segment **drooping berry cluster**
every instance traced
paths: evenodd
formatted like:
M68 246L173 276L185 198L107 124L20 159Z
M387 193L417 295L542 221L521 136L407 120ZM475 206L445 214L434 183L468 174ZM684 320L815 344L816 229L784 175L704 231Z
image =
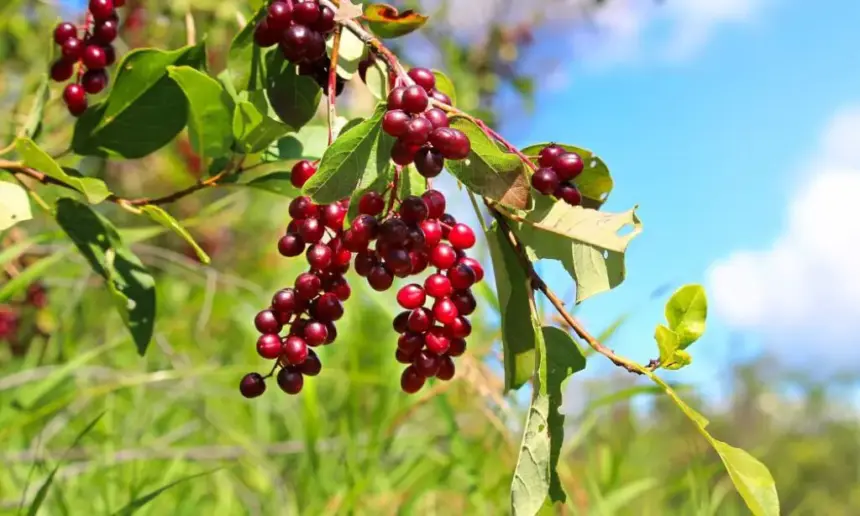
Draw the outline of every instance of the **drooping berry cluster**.
M476 310L476 302L470 288L483 279L484 273L479 263L464 252L475 244L475 233L446 212L446 199L440 191L428 190L421 197L410 196L403 199L396 210L386 210L386 200L382 192L368 191L359 198L358 214L346 230L343 223L349 206L348 198L329 205L317 205L304 196L294 199L289 206L290 221L286 233L278 242L279 253L287 257L305 256L311 268L296 279L294 285L275 294L270 307L256 315L255 326L261 334L257 342L257 351L262 357L276 362L278 385L288 394L301 392L304 377L320 374L321 362L312 348L333 342L337 335L334 323L343 316L343 302L350 298L351 288L344 275L349 269L354 256L356 273L365 278L375 291L385 291L391 288L395 277L405 278L423 273L431 266L437 270L422 282L407 285L398 292L397 301L406 310L395 318L394 327L400 335L395 359L408 365L401 377L401 388L408 393L416 393L430 376L449 381L454 375L453 358L464 354L471 326L467 317ZM253 372L243 378L239 389L249 399L265 392L265 376ZM291 181L299 189L317 170L309 161L300 161L293 168ZM434 300L428 308L424 306L429 299Z
M569 152L560 146L552 144L545 147L540 151L538 159L539 168L532 177L531 181L533 188L545 195L552 195L572 206L579 206L582 201L582 195L572 181L581 174L584 168L584 164L580 156L574 152Z
M431 178L440 174L444 166L444 159L458 160L466 158L471 150L471 145L467 136L459 130L449 127L449 120L446 112L439 108L431 106L430 98L441 104L450 105L451 101L449 97L436 89L436 79L432 72L425 68L413 68L407 74L416 84L396 87L389 93L387 101L388 110L383 119L382 127L385 132L398 139L391 150L391 158L397 164L402 166L414 163L419 173L424 177Z
M69 22L61 22L55 29L53 35L55 43L61 47L61 57L51 65L51 78L57 82L64 82L76 75L76 80L65 87L63 94L63 99L70 113L75 116L82 114L88 107L87 94L98 94L107 87L109 79L105 69L114 63L116 58L115 50L112 43L118 35L119 18L115 9L124 5L126 0L90 0L85 24L81 34L77 26Z
M262 48L278 45L285 59L294 63L313 63L324 57L326 53L325 38L335 30L335 13L328 7L319 5L318 0L275 0L269 5L266 17L256 25L254 36L255 43Z

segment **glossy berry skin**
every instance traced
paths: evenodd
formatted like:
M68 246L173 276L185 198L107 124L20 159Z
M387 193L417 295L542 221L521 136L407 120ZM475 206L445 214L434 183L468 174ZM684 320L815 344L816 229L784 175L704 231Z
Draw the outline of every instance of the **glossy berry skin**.
M300 336L290 336L284 341L283 345L281 355L290 365L298 365L303 363L307 359L309 352L307 343Z
M295 311L299 308L303 308L303 304L299 300L295 290L288 288L276 293L273 297L271 305L272 309L278 312L291 313Z
M268 26L268 28L274 31L282 31L289 27L292 20L292 11L289 5L285 2L278 1L269 5L265 22Z
M56 82L64 82L69 79L74 75L75 66L75 62L61 59L52 64L50 72L52 80Z
M332 258L333 254L331 248L324 244L315 244L307 249L306 257L312 269L323 270L329 267L332 262Z
M302 220L298 227L298 233L306 243L314 243L321 240L325 233L325 228L319 220L314 218Z
M450 344L448 350L446 354L451 357L457 357L461 356L465 353L467 345L465 340L461 338L455 338L450 340Z
M78 33L76 27L72 23L66 22L62 22L55 27L53 34L54 42L58 45L63 45L65 41L71 38L77 38Z
M277 334L281 331L282 327L274 312L270 310L263 310L256 315L254 321L256 329L263 334Z
M451 295L451 300L457 308L459 314L463 316L470 315L476 311L477 303L470 291L466 290L467 291L458 291Z
M297 24L310 25L318 21L320 14L319 5L313 1L302 1L304 2L294 3L293 12L293 18Z
M304 376L309 376L313 377L319 375L320 371L321 373L322 365L318 355L312 350L310 350L307 359L302 364L297 367L298 371Z
M291 395L295 395L301 392L304 382L303 375L299 372L290 368L282 368L277 375L277 382L280 388L286 393Z
M391 158L394 163L403 166L408 165L414 161L417 151L422 147L419 145L408 144L402 140L398 139L391 148Z
M114 47L111 45L107 45L102 48L105 52L106 58L106 63L108 67L114 64L116 60L116 55Z
M429 137L429 141L435 148L439 150L446 159L458 160L466 158L469 154L471 150L471 146L467 136L459 130L448 127L443 127L433 130Z
M403 287L398 291L397 298L398 304L405 309L409 310L418 308L424 305L426 298L425 290L419 284L411 284Z
M424 334L424 338L425 344L428 350L436 354L442 354L447 352L450 346L450 341L444 328L440 327L434 327Z
M288 206L288 213L293 219L300 220L316 217L319 213L318 207L313 203L309 197L305 196L300 196L293 199Z
M425 382L425 377L418 373L414 366L408 366L403 372L401 378L401 389L408 394L413 394L419 391L423 386Z
M335 294L331 293L324 293L313 304L313 313L320 321L329 322L337 321L343 316L344 312L343 306Z
M80 39L76 38L68 38L61 46L61 52L64 59L70 61L76 61L81 57L84 45Z
M428 216L434 219L438 219L445 214L446 206L446 202L444 194L436 190L427 190L422 196L429 209Z
M561 183L554 193L555 196L561 199L568 204L572 206L579 206L582 202L582 196L580 191L573 185L569 183Z
M582 159L575 153L564 153L556 158L553 168L557 174L561 182L571 181L582 173L584 166Z
M398 314L395 318L393 322L393 328L397 333L402 334L408 331L408 319L411 312L408 310Z
M359 201L359 213L374 216L379 215L384 210L385 206L384 196L376 191L370 191L364 194L363 194Z
M430 263L435 267L441 269L448 269L454 265L458 259L455 250L450 246L446 244L440 244L433 248L430 254Z
M454 290L464 290L470 288L477 280L477 275L471 267L462 263L458 263L447 271L447 276Z
M421 146L425 144L434 128L432 123L425 118L417 117L408 122L405 131L400 137L403 142L409 145Z
M105 20L96 24L92 32L92 40L101 45L107 45L113 42L116 38L118 34L118 24L115 20L109 19L110 20Z
M455 249L468 249L474 246L476 239L473 231L467 224L457 223L451 229L448 235L448 240Z
M298 276L295 282L295 291L299 298L305 300L309 300L315 297L319 292L321 288L321 281L318 276L310 273L303 273Z
M279 43L280 39L281 39L279 31L272 29L268 24L267 20L263 20L255 26L254 37L254 41L257 46L264 48L271 47Z
M289 233L280 238L278 245L278 250L284 257L293 257L298 256L304 252L305 248L305 243L299 235L291 233Z
M328 338L328 331L325 324L317 321L310 321L303 327L303 338L308 346L313 346L311 347L319 346L325 343Z
M390 91L387 101L387 107L389 111L396 110L403 110L403 98L406 88L401 86L393 89Z
M415 196L408 196L402 200L399 212L402 220L408 224L416 224L422 222L428 217L429 209L426 203L421 197Z
M88 6L88 10L96 21L102 21L110 19L114 16L114 4L112 0L90 0Z
M439 103L447 105L452 105L452 101L450 97L438 90L434 89L429 94L430 98Z
M439 367L436 374L436 378L443 381L450 381L455 375L455 364L450 356L441 356Z
M243 397L250 399L261 396L266 391L266 386L264 378L258 373L249 373L243 377L240 383L240 391Z
M531 181L533 188L544 195L549 195L553 193L560 183L559 177L553 169L545 168L540 168L533 174Z
M417 308L410 313L407 323L409 331L420 333L427 331L431 326L433 322L431 311L425 308Z
M410 354L406 352L399 348L395 351L395 358L398 362L402 364L409 365L413 362L414 358L414 354Z
M434 376L438 371L440 364L440 357L434 353L427 351L422 351L416 355L413 362L413 366L416 372L425 378Z
M463 257L458 260L458 264L466 265L474 271L475 275L475 283L482 281L484 277L484 272L483 268L479 262L473 258L467 257Z
M386 240L390 243L397 245L404 245L408 236L408 226L403 220L397 219L388 219L380 226L380 239Z
M444 275L437 273L438 274L433 274L427 277L424 284L424 289L429 296L436 298L443 298L449 296L453 291L450 280Z
M539 152L538 161L541 168L553 168L558 157L567 151L563 148L554 144L552 144L545 147Z
M439 322L446 325L451 324L456 320L459 314L455 305L450 299L447 298L437 299L437 300L433 307L434 318Z
M75 84L70 84L65 87L63 94L63 99L71 114L76 116L79 115L85 111L88 105L85 92L82 86Z
M414 332L407 332L398 337L398 348L407 354L413 356L423 348L425 344L425 339L422 334Z
M107 65L107 60L105 52L100 46L94 45L87 45L84 50L82 56L82 60L85 67L90 70L97 70L105 68Z
M81 84L87 94L97 94L104 90L108 83L108 78L106 72L103 70L88 70L83 76L81 80Z
M408 73L409 77L419 86L424 89L428 93L436 88L436 79L433 73L429 69L423 68L412 68Z
M413 161L418 172L425 178L433 178L439 175L442 171L444 167L444 158L439 150L431 147L421 147L415 154Z
M396 138L402 136L407 132L411 118L408 114L399 109L386 112L383 118L382 125L383 131Z
M368 281L370 286L377 291L387 291L392 285L394 280L393 276L384 266L376 265L370 271L368 275Z
M452 338L457 338L464 339L470 335L472 330L471 324L468 319L462 316L459 316L451 322L446 324L446 329Z
M449 126L449 120L447 114L439 108L432 108L427 110L423 115L426 119L430 121L434 129Z
M440 224L435 220L423 220L419 226L424 236L425 245L430 248L433 248L441 242L442 238L442 229Z
M427 93L424 89L417 85L413 85L407 87L403 92L401 101L402 105L401 109L407 113L416 114L424 112L427 108L429 104L429 98Z
M320 11L319 18L311 25L311 29L322 34L327 34L333 32L336 26L335 21L335 12L327 6L320 6Z
M293 167L291 173L291 183L297 188L301 188L316 171L316 169L310 161L303 160L296 163Z
M276 334L264 334L259 337L257 341L257 353L263 358L271 360L277 359L281 353L282 345L280 337Z
M337 203L331 204L325 206L322 211L321 218L322 223L327 227L337 231L342 228L347 212L348 211Z

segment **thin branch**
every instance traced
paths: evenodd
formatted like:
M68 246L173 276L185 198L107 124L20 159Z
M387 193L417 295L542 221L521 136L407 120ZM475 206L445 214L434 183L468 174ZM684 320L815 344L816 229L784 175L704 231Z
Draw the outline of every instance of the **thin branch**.
M333 127L336 121L337 73L337 67L339 56L339 52L343 27L338 27L334 35L330 61L330 68L328 78L328 143L330 147L334 140L334 134Z

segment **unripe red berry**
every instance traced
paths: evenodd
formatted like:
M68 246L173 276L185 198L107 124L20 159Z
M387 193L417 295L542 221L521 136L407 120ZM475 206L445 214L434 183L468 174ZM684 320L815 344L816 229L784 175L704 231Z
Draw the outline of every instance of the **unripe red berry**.
M457 255L453 248L446 244L442 243L433 248L430 253L430 263L435 267L441 269L448 269L456 263L457 259Z
M412 310L408 318L407 324L410 331L418 333L422 333L428 330L433 324L432 312L428 309L422 307Z
M286 338L283 344L281 355L290 365L298 365L304 362L309 354L307 344L300 336L293 335Z
M446 333L445 329L441 327L433 327L424 334L424 342L428 350L436 354L442 354L447 352L450 346L450 340Z
M263 334L277 334L281 331L282 327L274 312L270 310L263 310L256 315L254 321L256 329Z
M272 360L276 359L280 356L282 345L280 337L276 334L264 334L258 338L256 347L259 355L264 358Z
M428 190L421 195L428 207L429 212L428 213L429 218L438 219L445 214L446 201L443 193L436 190Z
M321 280L317 275L310 273L302 273L297 278L295 282L295 290L299 298L305 300L309 300L315 297L319 292L321 288Z
M426 68L421 68L419 67L410 69L408 73L409 77L419 86L424 89L428 93L436 88L436 78L432 71Z
M291 170L291 182L296 188L300 188L316 173L316 169L310 161L306 160L303 160L296 163Z
M407 132L411 117L402 110L397 109L386 112L383 118L382 125L383 131L396 138L400 137Z
M420 228L424 236L425 245L430 248L436 247L442 241L442 229L440 224L435 220L425 220L420 223Z
M441 298L449 296L453 290L450 280L446 276L436 273L438 274L433 274L426 278L424 285L424 289L429 296L436 298Z
M63 45L69 38L77 38L78 32L74 24L67 22L62 22L56 26L53 33L54 41L57 45Z
M359 213L371 216L379 215L385 209L385 202L383 196L379 192L373 191L369 191L362 195L359 201Z
M413 366L418 374L428 378L434 376L438 371L441 360L439 356L434 353L425 350L417 354L413 362Z
M288 233L281 238L278 243L278 249L281 254L286 257L293 257L298 256L304 252L305 244L303 240L298 234Z
M311 321L304 325L303 332L303 337L308 346L315 347L324 344L328 338L328 331L325 324L317 321Z
M557 174L561 182L571 181L572 180L581 174L584 168L584 163L578 154L570 152L567 152L557 157L552 168Z
M452 379L455 375L455 364L450 356L440 356L440 362L439 367L436 374L436 378L443 381L448 381Z
M291 395L295 395L302 391L304 381L303 380L303 375L298 371L291 368L282 368L277 375L277 382L280 388L286 393Z
M403 287L398 291L397 300L401 307L411 310L423 306L426 299L426 295L424 290L419 284L411 284Z
M425 377L420 374L415 368L416 367L410 365L403 372L401 378L401 389L408 394L413 394L419 391L423 386L425 382Z
M532 186L539 192L545 195L551 195L559 185L560 181L557 173L553 169L545 168L540 168L533 174L531 181Z
M467 249L473 247L476 241L476 238L473 231L468 225L461 223L456 223L451 229L447 237L452 246L457 249Z
M370 271L367 277L370 285L375 291L385 291L389 289L393 283L393 276L383 265L375 265Z
M553 168L556 160L562 154L566 153L566 151L563 147L553 144L552 144L545 147L539 152L538 159L539 166L543 168Z
M243 377L240 383L240 391L243 397L250 399L261 396L266 391L266 385L263 376L255 372L247 374Z

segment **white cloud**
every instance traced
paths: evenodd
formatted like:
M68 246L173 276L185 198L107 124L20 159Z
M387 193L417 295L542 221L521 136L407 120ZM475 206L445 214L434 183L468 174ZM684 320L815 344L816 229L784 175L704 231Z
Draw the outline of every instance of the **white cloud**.
M860 357L860 233L860 106L840 111L825 130L817 156L804 172L802 181L789 207L783 232L769 248L755 251L740 251L715 264L709 273L710 290L716 310L731 326L760 333L778 355L799 361L819 357L830 359L828 363L852 365L850 361Z

